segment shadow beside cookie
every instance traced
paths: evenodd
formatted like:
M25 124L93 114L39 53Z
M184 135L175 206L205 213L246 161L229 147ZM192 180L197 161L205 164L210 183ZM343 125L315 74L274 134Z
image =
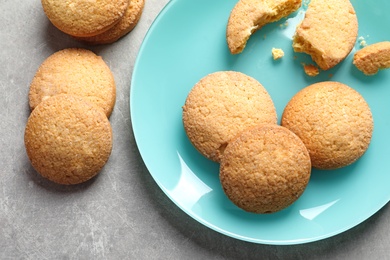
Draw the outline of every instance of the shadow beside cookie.
M365 84L369 84L370 85L375 86L375 82L378 82L386 80L388 77L388 72L387 74L385 70L380 70L374 75L369 76L364 74L363 72L358 69L357 68L355 65L351 64L350 69L350 73L352 77Z
M24 172L29 179L29 183L32 182L36 185L52 193L64 194L80 192L86 191L90 186L92 186L99 177L99 175L104 174L104 167L98 175L83 183L74 185L61 185L53 182L41 176L32 166L27 157L23 165Z

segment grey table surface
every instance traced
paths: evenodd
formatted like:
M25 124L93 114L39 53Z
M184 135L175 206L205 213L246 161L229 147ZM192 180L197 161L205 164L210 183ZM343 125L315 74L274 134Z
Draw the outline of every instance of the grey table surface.
M129 92L133 68L138 51L149 27L168 0L146 0L144 11L139 24L129 35L114 44L94 47L84 45L56 29L48 20L44 13L39 0L0 0L0 92L0 234L0 259L372 259L390 259L390 205L386 206L370 218L354 228L330 238L306 244L289 246L274 246L249 243L231 238L214 231L200 224L180 210L161 190L154 181L143 162L136 145L132 129L129 104ZM91 181L77 186L60 186L42 178L31 166L24 148L24 128L29 115L28 100L29 85L39 65L54 52L67 47L85 47L102 56L113 72L117 85L117 96L116 105L110 120L113 129L114 141L111 157L101 173Z

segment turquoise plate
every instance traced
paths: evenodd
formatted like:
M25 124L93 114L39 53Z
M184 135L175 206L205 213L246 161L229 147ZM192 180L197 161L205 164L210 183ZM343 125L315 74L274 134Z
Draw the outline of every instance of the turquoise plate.
M130 105L134 135L141 155L150 173L159 186L173 202L191 217L208 227L226 235L246 241L265 244L300 244L330 237L352 228L368 218L390 201L390 172L387 162L390 149L390 135L388 131L390 124L390 70L384 70L371 77L365 76L352 65L352 54L359 49L363 38L369 44L390 39L390 15L390 0L369 1L361 0L352 0L359 19L359 37L353 50L342 64L315 77L305 76L301 63L312 63L307 55L293 53L291 42L296 25L304 18L305 6L287 18L264 27L251 37L243 53L234 56L229 53L225 38L226 24L230 13L237 0L172 0L161 12L146 35L135 64L132 79ZM362 94L371 107L375 124L372 141L368 150L362 158L352 165L339 170L327 171L313 170L309 184L303 195L291 206L277 213L266 215L259 215L245 212L234 205L227 199L221 188L218 177L219 165L206 159L197 152L186 137L181 121L182 107L189 92L195 83L207 74L221 70L233 70L242 72L257 79L269 92L274 101L279 119L286 104L295 93L304 87L315 82L329 80L337 81L350 85ZM282 60L273 61L271 54L272 47L281 48L286 52Z

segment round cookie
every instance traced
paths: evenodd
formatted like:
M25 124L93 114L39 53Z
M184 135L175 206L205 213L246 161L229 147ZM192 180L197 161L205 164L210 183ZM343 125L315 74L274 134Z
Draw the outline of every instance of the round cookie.
M95 176L102 168L106 163L110 155L112 147L112 133L111 126L103 111L94 105L80 97L62 94L52 97L44 101L31 113L26 126L24 139L27 153L33 167L44 177L54 182L61 184L76 184L84 182Z
M182 116L184 128L190 141L201 154L214 161L219 162L226 146L231 139L245 128L261 123L277 123L277 117L275 108L272 100L265 88L255 79L239 72L231 71L220 71L208 75L201 79L192 89L188 95L183 108L183 112Z
M32 111L41 101L58 94L69 94L81 96L103 109L108 118L109 117L115 104L116 94L116 88L114 78L110 69L101 57L86 49L70 48L55 52L43 62L37 71L30 86L29 97L29 104Z
M129 0L107 0L93 1L71 0L67 1L51 0L41 0L44 12L52 23L60 30L72 36L85 37L96 35L101 33L107 30L116 24L122 18L126 11L129 4Z
M76 37L76 39L86 42L90 44L109 44L114 42L118 40L127 34L134 29L138 22L142 14L144 6L145 0L131 0L127 10L122 19L110 29L102 33L95 36L87 37Z
M295 52L303 52L309 54L312 58L322 70L327 70L335 66L343 60L351 51L356 41L358 32L358 20L354 8L349 0L312 0L309 4L303 20L297 27L293 41L293 47Z
M320 82L309 86L301 90L291 99L285 108L281 121L281 125L289 129L301 138L308 149L313 167L321 169L334 169L346 166L353 163L364 154L368 147L371 140L373 129L373 119L369 106L361 95L356 91L348 86L338 82Z
M286 128L276 125L262 124L245 130L229 143L221 160L220 175L221 184L226 195L234 204L246 211L256 213L271 213L279 211L289 206L293 203L301 196L308 184L311 173L311 164L308 152L302 141L293 133Z

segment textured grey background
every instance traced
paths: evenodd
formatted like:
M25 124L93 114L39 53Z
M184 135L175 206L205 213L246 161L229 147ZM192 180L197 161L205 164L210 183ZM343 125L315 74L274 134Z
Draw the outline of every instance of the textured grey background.
M129 108L129 90L133 67L139 47L150 25L168 0L147 0L143 15L137 27L125 38L112 45L94 47L84 46L53 27L44 14L39 0L0 0L0 106L0 259L239 259L390 259L390 205L386 206L367 221L344 233L322 241L296 246L271 246L248 243L230 238L213 231L196 222L173 204L157 186L144 165L137 149L132 131ZM24 148L23 136L25 124L29 115L28 100L28 90L30 82L41 62L54 52L67 47L86 47L101 55L113 71L117 84L117 102L110 120L113 126L114 140L113 151L108 163L98 177L82 185L67 187L56 185L40 177L31 167Z

